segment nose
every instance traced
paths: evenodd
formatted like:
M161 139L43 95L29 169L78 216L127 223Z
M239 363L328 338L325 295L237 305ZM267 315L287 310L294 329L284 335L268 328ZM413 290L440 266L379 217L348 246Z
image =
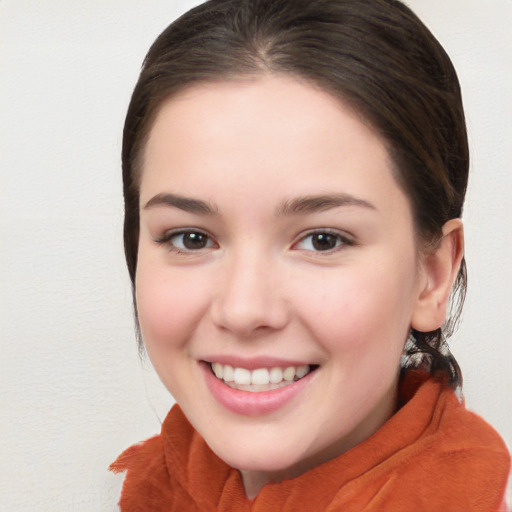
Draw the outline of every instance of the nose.
M279 275L278 265L262 254L248 253L234 255L225 262L222 271L219 288L212 306L213 321L218 327L229 331L237 337L246 338L262 333L283 329L289 321L290 309L285 297L284 275Z

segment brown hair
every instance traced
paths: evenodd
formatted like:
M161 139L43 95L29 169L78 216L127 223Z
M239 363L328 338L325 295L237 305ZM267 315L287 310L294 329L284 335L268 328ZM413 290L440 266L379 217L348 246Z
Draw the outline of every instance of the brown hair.
M362 115L385 140L395 168L396 179L410 199L418 237L427 244L435 243L441 236L443 223L461 216L468 176L469 158L466 129L459 84L453 65L441 45L410 9L396 0L211 0L182 15L160 35L149 50L131 100L125 121L122 156L125 208L124 238L126 259L131 280L135 282L139 228L139 182L145 144L157 111L164 100L195 83L234 79L241 76L268 73L295 75L320 87L349 105ZM433 373L442 372L454 386L461 383L460 369L446 346L445 337L450 335L459 317L466 289L466 268L463 260L452 294L451 313L443 328L432 332L412 331L402 364L403 368L427 363Z

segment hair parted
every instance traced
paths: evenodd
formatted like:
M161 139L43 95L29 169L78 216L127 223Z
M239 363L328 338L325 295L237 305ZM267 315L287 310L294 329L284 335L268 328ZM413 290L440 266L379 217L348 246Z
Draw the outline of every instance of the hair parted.
M394 165L395 177L411 202L418 240L427 247L441 239L444 222L461 216L468 178L469 158L466 128L459 84L455 70L447 54L437 40L412 11L398 0L209 0L186 13L171 24L157 39L148 52L131 99L124 126L122 160L125 206L124 239L126 259L131 280L135 283L139 229L139 185L146 142L157 112L164 101L186 88L199 83L229 80L262 74L283 74L295 76L323 89L358 112L384 140ZM466 267L463 259L452 293L450 316L442 329L431 332L412 331L403 360L403 368L427 363L431 372L444 374L454 387L462 381L459 367L447 347L445 340L452 332L460 315L466 288Z

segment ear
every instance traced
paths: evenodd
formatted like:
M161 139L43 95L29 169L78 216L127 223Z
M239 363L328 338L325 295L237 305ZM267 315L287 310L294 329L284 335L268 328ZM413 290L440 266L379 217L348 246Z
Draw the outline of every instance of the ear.
M413 329L423 332L429 332L440 328L445 321L449 297L453 283L458 273L464 252L464 241L463 226L460 219L450 219L443 227L443 236L433 251L423 254L421 263L418 296L412 317L411 324Z

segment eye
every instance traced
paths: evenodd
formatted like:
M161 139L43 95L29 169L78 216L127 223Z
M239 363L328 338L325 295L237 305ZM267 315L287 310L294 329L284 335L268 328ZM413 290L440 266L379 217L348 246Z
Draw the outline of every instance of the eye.
M337 232L326 230L311 232L302 237L294 247L295 249L319 252L331 252L345 245L354 245L354 242L347 237Z
M200 231L189 229L191 230L183 230L166 232L164 235L156 240L157 243L169 245L171 250L178 252L192 252L215 247L213 240L205 233Z

